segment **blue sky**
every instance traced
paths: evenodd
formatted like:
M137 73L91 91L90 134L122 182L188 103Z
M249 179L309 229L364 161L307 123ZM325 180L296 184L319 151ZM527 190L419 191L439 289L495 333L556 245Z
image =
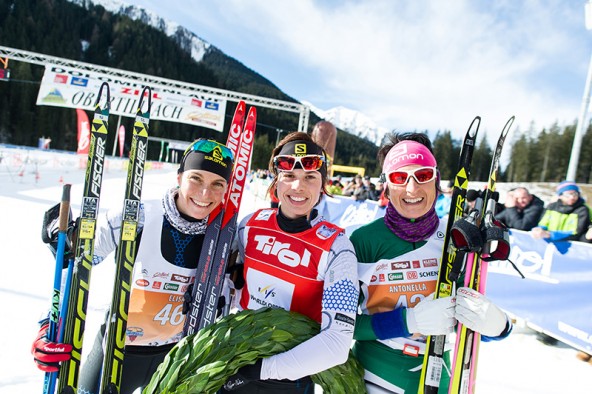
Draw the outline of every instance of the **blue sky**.
M571 124L579 115L592 48L592 32L585 28L584 0L475 0L406 0L339 1L203 0L127 0L131 4L140 5L186 27L205 40L264 76L295 99L307 101L324 110L339 106L355 109L367 115L381 126L401 131L427 130L431 133L448 128L459 139L475 115L482 116L482 129L493 142L510 115L516 115L514 134L527 131L533 121L535 130L551 126L556 120L560 125Z

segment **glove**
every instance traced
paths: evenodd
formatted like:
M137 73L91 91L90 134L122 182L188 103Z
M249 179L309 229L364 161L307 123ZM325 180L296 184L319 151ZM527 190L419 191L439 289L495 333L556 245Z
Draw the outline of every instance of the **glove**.
M184 293L183 298L182 314L185 315L190 311L193 300L193 296L192 296L194 285L192 282L187 288L186 292ZM226 303L225 296L221 295L218 300L217 309L217 316L221 315L224 307Z
M48 320L44 320L37 336L32 346L31 351L38 368L45 372L57 372L59 369L59 362L66 361L71 358L72 345L52 342L47 337L47 333L49 326Z
M55 205L44 213L41 236L43 242L47 244L55 259L57 251L59 226L59 216L60 204ZM68 261L70 258L74 258L73 244L75 243L75 234L77 227L77 221L72 220L72 213L70 209L68 219L68 226L66 234L66 242L65 246L63 267L66 268L68 265Z
M232 391L236 390L241 387L246 385L252 381L260 380L261 371L262 365L262 359L258 359L254 364L250 364L242 367L233 375L227 380L223 387L227 391Z
M192 293L193 293L194 284L192 283L188 285L187 289L183 296L183 299L182 314L185 315L189 312L193 299Z
M483 335L490 337L499 337L504 331L508 323L508 319L505 313L483 295L475 290L466 287L462 287L457 290L457 298L455 314L456 319L470 329Z
M407 308L406 321L408 330L411 334L418 333L425 335L441 335L453 332L457 321L454 317L456 301L454 297L446 297L437 299L433 299L434 294L432 294L418 303L414 308Z

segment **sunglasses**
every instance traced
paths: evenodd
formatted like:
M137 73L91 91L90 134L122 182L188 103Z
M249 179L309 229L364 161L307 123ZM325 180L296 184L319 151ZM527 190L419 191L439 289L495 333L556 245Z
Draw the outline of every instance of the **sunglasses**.
M387 179L391 184L396 185L404 185L408 183L410 177L413 177L418 184L424 184L429 182L433 180L436 176L436 167L422 167L412 170L408 171L398 170L387 174Z
M318 171L322 167L325 162L325 157L320 155L308 155L299 157L286 155L283 155L274 157L274 164L278 171L292 171L295 167L298 162L304 171Z
M222 157L219 158L224 159L229 158L234 162L234 156L232 152L228 147L213 140L201 139L193 143L185 150L184 155L185 156L191 151L195 151L205 153L211 153L215 151Z

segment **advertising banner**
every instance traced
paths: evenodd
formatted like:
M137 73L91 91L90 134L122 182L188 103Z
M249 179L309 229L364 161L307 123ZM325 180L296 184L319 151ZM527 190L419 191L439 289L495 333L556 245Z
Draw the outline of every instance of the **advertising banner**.
M37 105L44 105L82 109L92 111L100 85L104 82L108 82L110 87L111 101L110 114L132 117L136 115L138 97L141 93L144 86L141 82L116 76L81 70L64 66L46 65L44 74L37 98ZM159 86L150 86L152 90L152 105L150 118L156 120L163 120L184 123L209 128L222 132L224 124L226 105L226 100L179 88Z
M527 279L522 279L507 261L490 262L486 294L502 308L534 325L550 335L577 348L592 353L592 302L589 297L592 289L592 244L577 242L559 242L553 243L535 239L526 231L511 230L511 259Z

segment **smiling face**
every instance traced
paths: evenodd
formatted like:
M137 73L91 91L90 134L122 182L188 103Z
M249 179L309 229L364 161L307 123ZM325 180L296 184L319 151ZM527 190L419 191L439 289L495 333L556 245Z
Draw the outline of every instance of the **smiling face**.
M399 214L408 219L416 219L426 214L432 207L437 195L436 186L437 177L426 183L422 184L417 183L414 177L410 177L405 185L395 185L387 181L389 192L389 199ZM408 171L422 167L421 165L409 165L401 168L399 170Z
M322 188L322 175L317 171L305 171L301 169L295 169L291 171L279 171L277 182L277 193L280 204L281 212L287 217L291 219L309 215L313 208L319 200Z
M178 175L179 193L176 202L177 208L179 212L199 220L203 219L209 215L213 210L217 206L222 202L227 186L226 180L221 176L208 171L200 170L186 170Z
M515 206L519 209L523 209L527 207L529 205L533 198L526 189L520 188L519 188L514 191L515 202Z

